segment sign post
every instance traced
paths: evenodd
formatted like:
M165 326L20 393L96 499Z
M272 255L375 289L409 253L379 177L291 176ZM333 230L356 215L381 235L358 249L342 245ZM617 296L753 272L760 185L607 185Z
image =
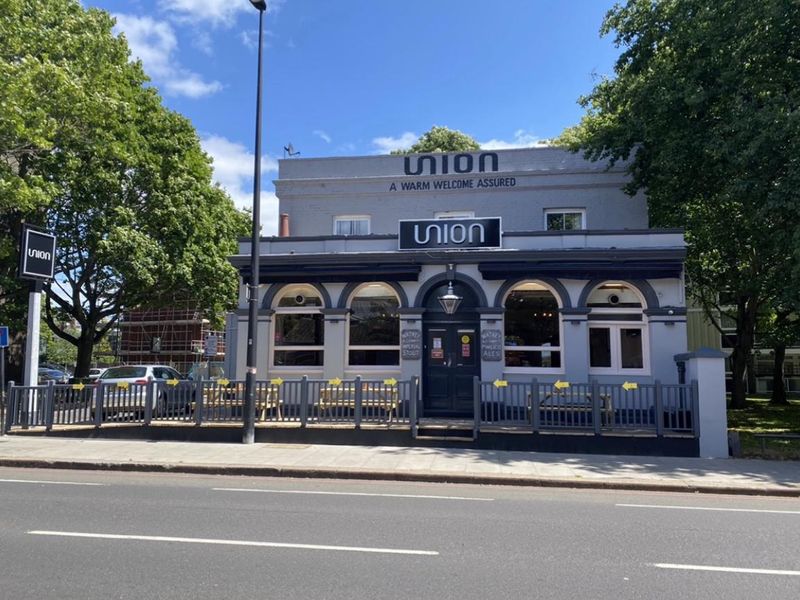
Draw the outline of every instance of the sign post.
M5 349L9 343L9 331L7 326L0 326L0 411L4 410L3 408L6 399L5 382Z
M20 253L20 267L19 274L20 278L31 280L27 328L25 359L25 367L23 377L24 386L35 386L38 382L41 302L41 294L44 282L54 278L56 245L56 239L54 235L23 225ZM36 407L32 405L31 410L35 411Z

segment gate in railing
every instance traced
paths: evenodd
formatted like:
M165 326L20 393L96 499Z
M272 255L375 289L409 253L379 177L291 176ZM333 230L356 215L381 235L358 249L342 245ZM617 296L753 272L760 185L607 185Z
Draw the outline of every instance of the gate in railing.
M245 404L245 380L158 380L146 382L98 382L94 384L23 386L9 385L5 429L60 426L120 423L148 425L157 422L193 423L197 425L219 423L242 423ZM364 424L405 425L416 431L419 386L417 378L401 381L394 380L342 379L322 380L304 378L293 380L256 381L255 398L256 421L264 423L295 423L302 427L312 424L350 424L359 429Z
M659 435L698 435L697 384L663 384L658 381L651 384L602 384L596 381L584 384L568 384L558 385L538 382L535 378L528 382L514 382L502 380L483 382L475 377L474 384L475 433L485 426L518 427L530 428L532 432L561 430L591 432L597 434L626 432L630 433L647 432Z

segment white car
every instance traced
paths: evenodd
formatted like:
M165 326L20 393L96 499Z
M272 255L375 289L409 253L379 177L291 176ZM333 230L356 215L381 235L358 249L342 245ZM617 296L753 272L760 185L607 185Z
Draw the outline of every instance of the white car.
M90 368L89 371L88 378L90 381L94 381L101 377L103 373L108 369L106 368Z
M147 383L152 380L159 381L182 380L183 378L179 372L167 365L128 365L107 368L94 383L101 386L103 398L103 418L122 413L144 413ZM156 417L188 410L192 399L188 390L163 386L153 400L153 413Z

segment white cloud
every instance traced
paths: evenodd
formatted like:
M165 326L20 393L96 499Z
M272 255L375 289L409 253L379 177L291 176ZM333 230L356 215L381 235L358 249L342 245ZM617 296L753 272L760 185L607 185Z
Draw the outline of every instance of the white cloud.
M313 134L319 137L327 143L329 144L333 141L332 140L331 136L324 131L322 130L315 130L314 129Z
M252 209L254 154L243 145L221 136L211 135L201 139L202 148L213 158L214 180L229 193L237 207ZM278 231L278 201L275 192L261 191L261 218L262 235L276 235ZM261 162L263 184L264 173L277 172L278 168L277 160L268 156L263 156Z
M258 36L257 32L245 30L240 32L240 38L243 45L249 49L255 50L258 46Z
M186 73L186 74L176 77L165 82L165 88L167 92L176 95L181 95L193 98L198 98L218 92L222 89L222 84L216 81L210 82L203 81L200 76L194 73Z
M161 10L169 14L173 20L180 22L188 22L195 23L206 22L213 26L229 27L235 23L240 13L253 12L253 18L256 18L256 9L248 2L244 0L204 0L200 2L196 0L159 0L159 6ZM280 9L285 0L267 0L268 12L273 13Z
M545 147L548 145L541 138L533 134L522 129L515 131L513 140L509 141L494 139L484 142L479 142L481 149L490 150L537 147Z
M372 139L372 144L377 147L379 153L387 154L395 150L403 150L407 149L417 141L419 137L418 135L412 132L405 132L398 137L380 137Z
M222 84L217 81L206 82L200 75L181 66L175 56L178 46L176 35L171 25L163 21L158 21L146 16L142 17L115 13L116 25L114 31L124 33L133 57L141 60L147 73L157 85L163 86L167 93L195 98L214 93L222 89Z
M214 53L212 36L206 31L199 31L195 30L192 35L192 44L197 50L211 57Z

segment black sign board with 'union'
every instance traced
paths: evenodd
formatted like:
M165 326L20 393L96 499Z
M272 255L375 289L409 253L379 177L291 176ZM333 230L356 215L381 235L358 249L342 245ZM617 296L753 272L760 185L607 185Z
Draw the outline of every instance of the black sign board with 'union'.
M400 220L399 225L399 250L427 249L459 249L482 248L501 248L501 218L497 217L486 218L444 219L418 220Z
M25 227L22 233L20 272L20 278L40 280L47 280L54 278L56 242L55 235Z

